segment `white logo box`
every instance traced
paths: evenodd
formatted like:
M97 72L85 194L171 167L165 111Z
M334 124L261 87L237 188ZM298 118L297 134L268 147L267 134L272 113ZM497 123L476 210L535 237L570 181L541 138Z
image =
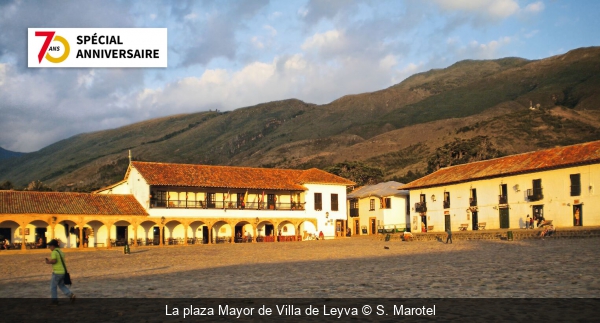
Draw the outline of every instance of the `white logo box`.
M167 68L167 28L28 28L28 67L33 68ZM40 62L39 56L49 36L36 36L36 32L48 33L53 31L54 33ZM69 48L68 56L64 56L66 48L65 41ZM50 54L50 60L45 56Z

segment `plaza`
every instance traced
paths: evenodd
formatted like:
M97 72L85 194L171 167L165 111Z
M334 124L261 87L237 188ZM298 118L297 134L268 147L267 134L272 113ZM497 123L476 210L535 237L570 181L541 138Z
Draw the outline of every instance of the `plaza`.
M415 242L391 241L386 242L367 237L355 237L344 239L279 243L133 247L130 255L124 255L120 247L111 250L91 248L83 250L66 249L66 261L74 282L72 289L81 298L189 298L240 297L303 298L314 297L323 298L364 297L373 298L406 297L416 298L459 297L547 297L556 298L585 297L600 297L599 259L596 254L600 244L599 238L575 239L542 239L513 241L495 240L470 241L460 240L448 245L437 241ZM44 298L49 297L48 283L51 269L43 261L49 254L48 250L0 251L0 286L4 297Z

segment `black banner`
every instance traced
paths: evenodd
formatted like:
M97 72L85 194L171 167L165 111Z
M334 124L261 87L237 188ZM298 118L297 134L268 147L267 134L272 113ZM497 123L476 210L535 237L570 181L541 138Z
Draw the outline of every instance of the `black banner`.
M183 322L265 321L280 320L295 322L317 321L388 322L403 320L422 322L441 321L490 322L506 321L519 322L587 322L598 321L600 314L600 299L413 299L241 299L78 299L72 304L68 299L62 298L57 306L50 303L50 299L0 299L0 321L5 322Z

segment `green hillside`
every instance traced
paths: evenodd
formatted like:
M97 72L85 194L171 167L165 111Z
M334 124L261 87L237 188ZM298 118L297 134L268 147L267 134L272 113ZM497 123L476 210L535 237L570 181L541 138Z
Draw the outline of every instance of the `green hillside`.
M504 154L518 153L537 149L600 139L600 48L593 47L574 50L562 55L534 61L515 58L481 61L462 61L448 67L414 75L392 87L371 93L349 95L324 105L309 104L295 99L265 103L228 112L204 112L159 118L115 129L77 135L20 157L0 161L0 181L9 180L21 187L33 180L41 180L56 189L88 191L121 180L127 165L127 151L131 150L135 159L153 161L297 168L319 167L324 168L343 161L361 161L371 166L383 169L387 178L404 176L408 172L424 172L443 146L461 140L485 138L486 147Z

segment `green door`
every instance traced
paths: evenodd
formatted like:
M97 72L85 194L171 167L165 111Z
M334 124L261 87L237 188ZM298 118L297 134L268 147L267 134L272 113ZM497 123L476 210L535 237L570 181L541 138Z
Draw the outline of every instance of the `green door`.
M451 215L447 214L445 216L445 231L450 230L451 230L451 225L450 216Z
M500 223L500 228L507 229L509 228L509 209L507 208L501 208L499 209Z

